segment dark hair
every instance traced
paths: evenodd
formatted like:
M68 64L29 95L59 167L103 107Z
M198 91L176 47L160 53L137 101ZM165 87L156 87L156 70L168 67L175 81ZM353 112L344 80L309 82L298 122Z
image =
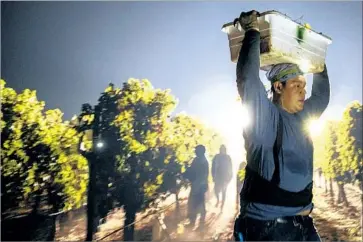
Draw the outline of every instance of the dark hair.
M195 149L196 154L198 155L201 154L199 155L204 155L206 151L206 150L205 146L201 145L197 145Z

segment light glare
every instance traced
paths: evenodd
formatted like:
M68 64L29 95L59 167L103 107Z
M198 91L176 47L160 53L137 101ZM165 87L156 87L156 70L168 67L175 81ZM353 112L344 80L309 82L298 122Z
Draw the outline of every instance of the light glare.
M98 147L96 148L100 148L104 147L104 143L102 142L98 142L96 146Z
M306 73L310 70L311 66L311 64L309 60L306 60L304 59L300 61L299 67L301 70L302 71L305 73Z
M324 128L324 121L320 119L318 120L314 119L309 122L309 132L311 136L311 137L315 137L320 135Z

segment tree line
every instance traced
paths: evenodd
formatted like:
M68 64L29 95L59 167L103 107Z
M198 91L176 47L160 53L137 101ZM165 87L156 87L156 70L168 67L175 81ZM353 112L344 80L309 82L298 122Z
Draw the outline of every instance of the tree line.
M362 104L356 100L347 105L340 120L329 120L326 124L321 135L314 138L314 157L315 167L317 167L326 179L325 186L326 192L329 192L334 198L333 182L336 182L338 187L338 197L337 204L341 203L348 204L344 188L344 184L350 183L359 184L360 188L363 189L363 171L362 148Z
M188 182L183 175L194 156L194 148L200 144L205 146L211 159L217 152L223 140L220 135L197 119L184 113L173 114L178 100L167 90L155 89L148 80L129 79L118 89L112 83L101 94L96 105L83 104L80 113L67 122L62 119L63 114L59 109L45 110L45 102L37 100L36 91L26 89L19 93L7 86L5 81L1 79L1 155L2 215L23 208L35 213L43 212L54 213L75 209L87 204L88 223L87 228L87 241L92 239L100 221L104 221L109 211L117 207L123 207L126 215L124 223L129 224L135 221L136 213L173 193L177 197L180 189L187 186ZM134 225L124 229L124 240L133 240Z

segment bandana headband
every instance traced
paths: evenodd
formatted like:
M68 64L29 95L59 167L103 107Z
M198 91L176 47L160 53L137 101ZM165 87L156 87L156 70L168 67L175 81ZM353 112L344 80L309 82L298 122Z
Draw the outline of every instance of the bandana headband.
M277 82L275 81L285 82L300 75L304 75L304 74L297 65L293 64L279 64L277 65L272 67L270 71L267 73L267 77L271 82L272 83Z

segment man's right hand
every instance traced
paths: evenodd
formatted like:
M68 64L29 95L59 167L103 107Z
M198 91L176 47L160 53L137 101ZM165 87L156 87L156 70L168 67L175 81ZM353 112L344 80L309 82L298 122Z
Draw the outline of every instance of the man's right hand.
M259 27L257 18L260 14L256 11L254 10L247 12L242 12L240 15L240 17L235 19L234 22L235 27L238 22L239 22L244 31L246 32L249 30L253 29L259 31Z

